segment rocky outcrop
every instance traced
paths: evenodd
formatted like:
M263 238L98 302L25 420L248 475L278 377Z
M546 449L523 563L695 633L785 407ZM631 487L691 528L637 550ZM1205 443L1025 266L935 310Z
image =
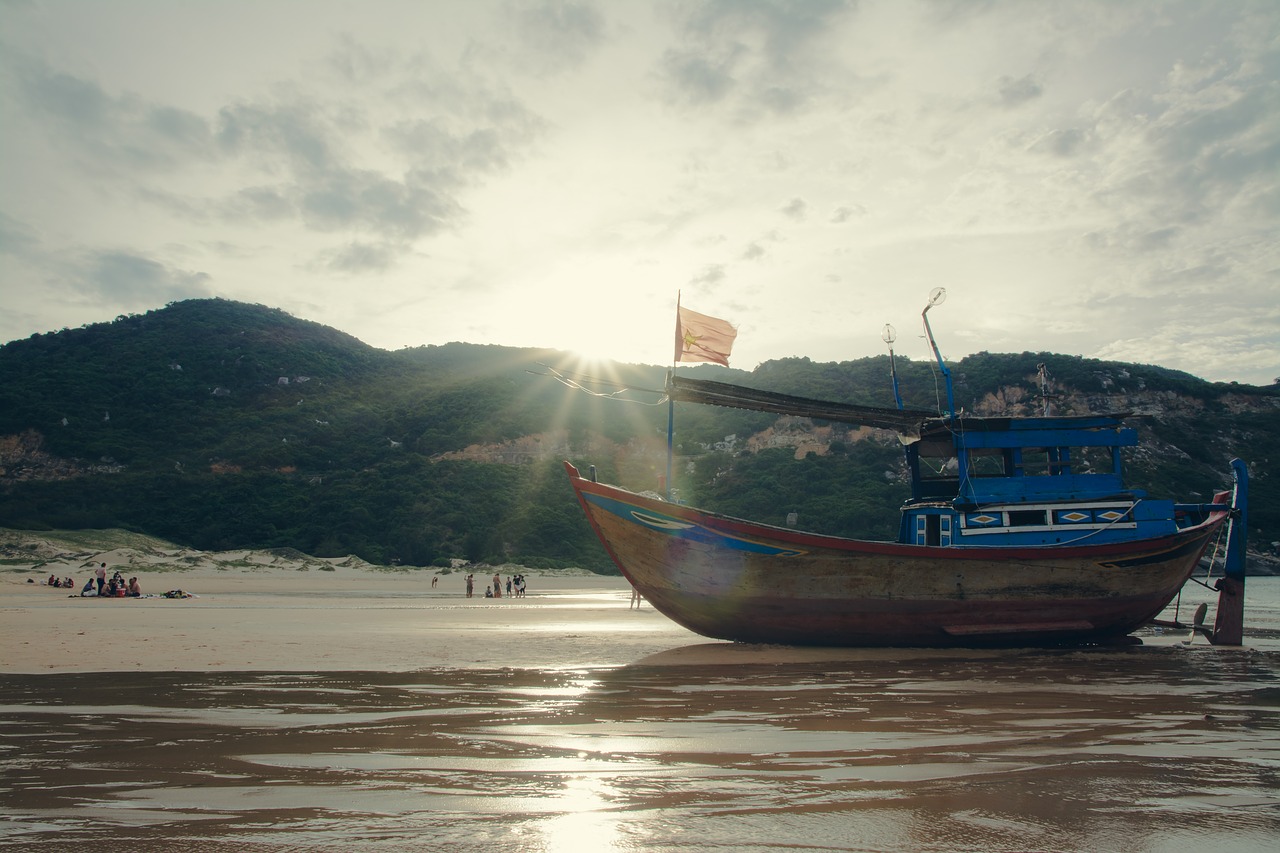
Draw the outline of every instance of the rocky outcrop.
M33 430L28 430L18 435L0 436L0 481L55 480L67 480L93 472L96 467L83 464L80 460L59 458L42 450L44 440L41 434ZM111 463L103 463L109 471Z

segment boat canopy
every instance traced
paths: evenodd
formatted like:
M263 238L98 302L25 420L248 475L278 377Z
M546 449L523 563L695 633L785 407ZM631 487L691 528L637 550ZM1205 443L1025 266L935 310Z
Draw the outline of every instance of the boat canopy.
M1079 416L999 417L959 417L945 422L933 421L925 425L919 441L907 448L907 457L912 476L913 501L950 500L969 506L1015 502L1072 501L1142 496L1123 484L1121 449L1138 445L1137 430L1121 426L1128 413L1109 413Z
M820 419L894 430L907 442L919 440L924 423L938 417L931 411L864 406L816 400L713 381L671 376L667 388L668 396L673 400Z

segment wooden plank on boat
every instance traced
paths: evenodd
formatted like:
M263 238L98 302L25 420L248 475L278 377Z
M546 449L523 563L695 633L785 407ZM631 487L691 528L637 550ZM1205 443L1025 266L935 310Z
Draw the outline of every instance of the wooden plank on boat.
M1094 624L1086 620L1069 620L1067 621L1053 621L1021 623L982 624L976 625L953 625L943 626L944 631L953 636L967 636L993 634L1034 633L1069 631L1087 631L1094 628Z

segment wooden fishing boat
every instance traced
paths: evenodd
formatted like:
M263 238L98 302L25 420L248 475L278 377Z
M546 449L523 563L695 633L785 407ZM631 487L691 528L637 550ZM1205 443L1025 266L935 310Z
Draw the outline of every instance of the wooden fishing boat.
M953 412L943 414L822 402L670 375L666 392L672 400L795 414L896 430L903 443L912 487L895 543L853 540L738 519L598 482L564 463L587 518L621 572L656 609L688 629L709 637L746 642L847 646L1003 646L1116 642L1158 615L1179 592L1218 534L1228 539L1216 623L1206 634L1217 644L1242 642L1246 468L1238 459L1232 463L1236 485L1207 504L1178 504L1125 486L1121 450L1138 444L1136 431L1124 426L1125 414L978 419ZM950 375L938 356L950 393Z

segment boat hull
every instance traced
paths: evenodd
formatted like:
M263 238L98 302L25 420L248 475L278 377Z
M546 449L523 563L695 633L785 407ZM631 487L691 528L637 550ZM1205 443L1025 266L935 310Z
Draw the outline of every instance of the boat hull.
M1156 615L1172 600L1191 573L1227 513L1215 514L1201 524L1161 538L1094 546L1012 547L936 547L860 541L797 532L708 513L584 479L565 464L586 516L621 572L658 611L691 630L708 637L745 642L841 646L995 646L1115 642Z

